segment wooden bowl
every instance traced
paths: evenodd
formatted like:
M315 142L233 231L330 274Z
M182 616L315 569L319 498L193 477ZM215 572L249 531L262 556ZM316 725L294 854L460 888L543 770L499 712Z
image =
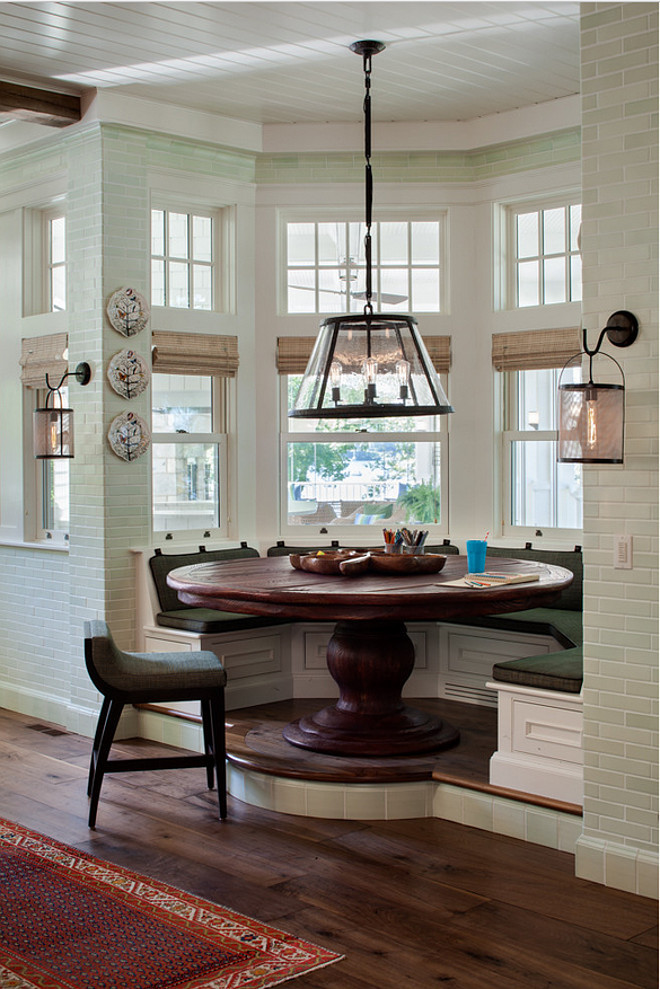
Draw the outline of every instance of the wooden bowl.
M340 574L340 563L351 558L359 555L356 550L340 550L311 554L290 554L290 562L293 567L308 572L327 575L332 574Z
M372 572L385 575L400 575L429 574L439 572L444 566L447 559L446 555L432 554L424 554L418 555L373 553L370 557L370 565Z

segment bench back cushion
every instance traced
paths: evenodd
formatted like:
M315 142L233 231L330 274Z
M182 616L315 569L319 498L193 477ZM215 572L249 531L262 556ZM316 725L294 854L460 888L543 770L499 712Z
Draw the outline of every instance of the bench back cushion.
M334 541L330 546L287 546L282 542L278 542L275 546L271 546L267 551L267 556L280 556L292 554L316 553L317 551L329 552L335 551L340 548L338 541ZM431 546L425 546L425 552L430 553L446 555L459 555L459 548L447 542ZM364 551L374 551L380 548L378 545L371 547L366 547ZM355 547L346 547L343 543L342 548L357 548Z
M258 551L245 545L235 548L207 551L201 547L199 552L166 555L156 551L155 555L149 559L149 564L157 592L161 610L165 612L177 611L193 607L180 601L176 591L167 585L167 575L176 568L192 565L245 558L259 557Z
M569 587L563 590L559 599L552 607L563 610L582 611L583 575L582 553L579 549L568 551L559 551L528 548L523 549L494 547L488 546L487 556L529 560L565 568L573 572L574 580Z

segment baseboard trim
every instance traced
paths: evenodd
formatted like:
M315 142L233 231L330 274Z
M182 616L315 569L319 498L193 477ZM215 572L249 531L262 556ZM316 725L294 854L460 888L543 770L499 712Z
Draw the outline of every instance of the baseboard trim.
M650 850L637 849L613 842L582 834L576 843L576 876L607 886L658 900L659 857L658 853Z

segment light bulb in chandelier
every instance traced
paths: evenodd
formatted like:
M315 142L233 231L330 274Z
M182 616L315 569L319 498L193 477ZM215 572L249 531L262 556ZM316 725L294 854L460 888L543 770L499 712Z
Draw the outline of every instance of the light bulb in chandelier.
M405 360L398 360L395 366L396 375L399 385L399 397L405 400L408 396L408 390L410 375L410 363Z
M338 403L341 399L342 364L338 361L333 361L330 367L330 375L332 391L332 398L333 402Z
M367 404L373 401L376 397L378 366L378 362L375 358L371 357L363 362L361 369L365 387L365 400Z

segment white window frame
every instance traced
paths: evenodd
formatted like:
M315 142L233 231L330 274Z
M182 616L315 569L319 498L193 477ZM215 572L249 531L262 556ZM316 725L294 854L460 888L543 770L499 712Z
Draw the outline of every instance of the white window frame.
M513 371L495 372L498 385L495 390L499 402L501 427L500 434L500 460L501 467L500 490L500 506L501 532L504 537L513 537L530 541L541 536L549 536L554 540L569 540L580 543L582 538L582 528L573 528L553 526L545 524L526 526L514 525L512 521L513 487L512 471L513 463L513 445L517 442L533 443L544 442L558 442L558 430L521 430L511 427L518 422L518 371ZM561 368L555 369L558 378Z
M579 249L572 249L570 230L568 222L566 226L564 250L555 254L547 255L543 253L542 225L539 221L538 248L539 254L528 259L539 261L539 300L536 305L518 306L517 280L519 263L516 247L516 219L519 214L535 212L542 216L543 212L563 207L567 214L567 221L570 216L570 206L581 206L581 196L577 193L555 197L512 202L505 205L504 231L505 243L503 250L505 261L505 296L507 309L527 311L548 306L575 304L581 303L582 294L579 298L571 298L571 258L579 255ZM543 302L543 259L554 257L564 257L567 298L556 302ZM529 260L523 257L522 261Z
M53 220L62 218L66 221L66 211L63 201L46 206L25 208L23 212L24 257L26 276L23 281L23 314L29 316L64 311L52 309L51 263L50 254L50 225ZM62 264L66 274L67 266L66 253Z
M211 314L226 313L233 311L234 298L232 273L233 269L232 232L235 225L232 221L233 213L231 207L201 205L189 197L185 201L175 200L169 196L153 194L149 216L150 232L149 241L150 245L149 264L151 284L152 263L155 258L168 260L169 255L154 255L151 250L152 236L152 212L158 210L168 213L178 213L187 215L190 230L192 216L209 217L213 222L211 276L212 290L212 304L210 309L195 308L191 305L184 307L175 307L168 304L167 280L165 277L165 305L152 304L152 309L156 312L180 313L211 316ZM191 270L193 262L191 255L186 259L176 258L177 261L185 260ZM150 285L149 299L153 299L153 286ZM188 295L192 303L192 289Z
M289 223L364 223L364 214L355 209L333 208L308 208L304 210L283 210L278 215L279 235L278 239L280 263L278 267L278 315L294 319L302 317L334 314L318 309L318 298L313 311L304 313L288 311L288 272L287 227ZM447 208L433 208L426 211L386 209L379 210L379 216L372 226L373 233L381 222L437 222L439 226L439 310L422 312L423 317L436 317L449 311L449 268L448 264L449 250L448 240L449 212ZM380 268L375 250L372 262L374 307L377 308L377 292ZM315 271L328 267L317 264L308 268ZM409 262L407 266L411 271L413 267L435 268L431 265L412 266ZM382 306L380 311L387 311L387 306ZM360 307L352 311L362 311Z
M292 543L327 542L337 540L351 543L382 544L382 528L389 526L387 520L367 525L341 525L337 524L293 525L288 524L288 475L287 466L288 444L294 442L335 443L339 442L354 443L358 441L369 442L432 442L438 444L440 467L441 522L434 524L424 524L429 530L428 543L433 544L449 535L449 440L448 415L437 416L438 429L434 431L404 432L356 432L347 419L345 430L332 432L296 432L297 419L288 418L288 374L280 374L280 489L279 493L280 505L279 515L281 537ZM440 374L440 380L446 393L448 385L448 375Z
M153 513L153 470L150 477L150 507L152 536L155 541L164 539L181 542L187 542L199 538L228 538L232 533L232 516L230 500L230 433L232 404L230 378L198 375L211 378L212 421L215 429L208 433L151 433L152 456L159 444L166 445L203 443L216 445L218 452L218 527L185 528L177 530L155 529Z

